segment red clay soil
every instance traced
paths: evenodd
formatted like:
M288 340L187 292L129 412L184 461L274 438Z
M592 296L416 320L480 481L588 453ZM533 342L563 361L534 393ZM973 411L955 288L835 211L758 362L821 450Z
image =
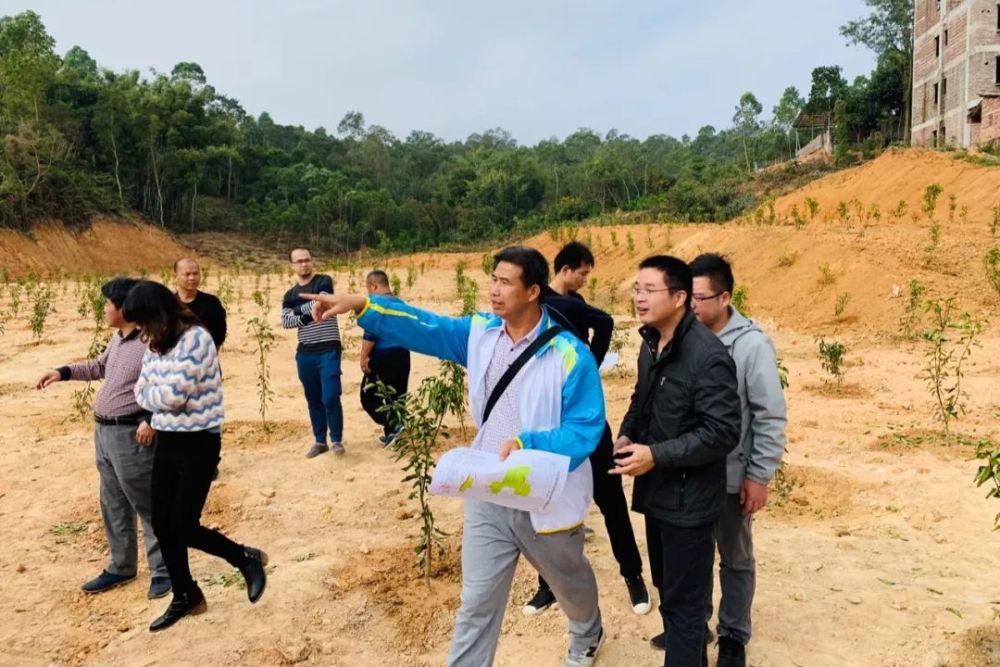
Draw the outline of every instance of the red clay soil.
M99 216L94 218L90 227L82 231L71 231L56 220L35 224L29 235L0 228L0 266L16 279L32 272L39 276L51 276L61 272L68 275L127 273L134 275L144 270L154 275L162 268L190 251L170 234L137 218L124 219Z

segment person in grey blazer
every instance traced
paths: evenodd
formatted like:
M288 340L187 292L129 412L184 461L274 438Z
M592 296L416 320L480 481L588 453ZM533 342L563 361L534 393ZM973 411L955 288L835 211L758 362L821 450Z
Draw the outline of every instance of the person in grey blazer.
M696 317L719 337L736 363L742 422L740 443L729 455L727 461L727 498L716 526L716 539L720 556L720 581L722 592L718 618L719 667L745 666L745 647L751 636L751 609L755 586L755 564L752 535L752 516L768 504L768 484L778 469L785 449L786 406L773 343L759 327L730 304L735 281L729 262L719 254L702 254L691 262L693 281L693 309Z

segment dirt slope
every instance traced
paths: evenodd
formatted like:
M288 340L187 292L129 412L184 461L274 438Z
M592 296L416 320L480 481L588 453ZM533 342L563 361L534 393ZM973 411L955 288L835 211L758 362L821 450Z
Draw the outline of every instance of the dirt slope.
M860 201L868 210L871 204L878 204L884 222L912 220L912 214L922 216L920 209L922 197L927 186L938 183L945 190L937 209L942 218L947 216L948 194L955 194L959 208L967 207L968 223L983 224L992 219L994 207L1000 204L1000 168L976 165L960 158L962 154L912 149L888 150L876 159L863 165L826 176L777 200L775 208L779 217L789 217L792 205L797 205L800 212L805 212L804 200L809 196L819 203L819 217L825 220L836 219L839 202ZM890 213L898 207L900 201L906 201L906 212L895 219Z
M127 273L137 274L144 270L155 276L162 267L171 265L177 258L191 252L169 234L136 218L127 220L105 217L96 217L89 228L80 232L71 231L58 222L44 222L33 225L30 236L9 230L0 230L0 267L7 270L11 277L20 277L32 272L39 276L56 275L60 272L67 275Z

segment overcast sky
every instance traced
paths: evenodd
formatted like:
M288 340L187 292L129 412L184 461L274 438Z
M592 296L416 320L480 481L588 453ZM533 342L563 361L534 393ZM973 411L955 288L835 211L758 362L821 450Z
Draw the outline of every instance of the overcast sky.
M874 68L874 56L862 46L847 46L837 27L868 12L862 0L647 0L509 0L486 2L472 0L256 1L213 0L156 2L141 0L4 0L0 13L8 14L31 8L39 13L62 54L73 45L83 46L100 65L114 70L154 68L168 73L177 61L197 61L216 90L235 98L253 115L267 110L277 123L334 129L347 110L362 111L367 123L383 125L402 139L413 129L427 130L449 141L501 125L523 145L588 127L603 133L612 128L642 139L651 134L694 135L702 125L729 126L738 97L746 90L756 93L768 114L786 85L795 85L807 95L812 67L839 63L849 80Z

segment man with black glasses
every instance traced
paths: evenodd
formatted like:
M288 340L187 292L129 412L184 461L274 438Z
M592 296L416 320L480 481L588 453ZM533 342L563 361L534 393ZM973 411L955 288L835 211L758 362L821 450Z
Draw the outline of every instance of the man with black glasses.
M334 290L332 277L315 272L313 259L308 248L295 248L290 253L290 261L298 283L286 292L283 299L281 321L285 329L297 329L298 348L295 355L299 379L303 386L315 442L306 454L309 459L331 450L336 455L343 455L345 451L342 443L343 425L341 370L341 339L336 316L321 322L313 319L311 302L301 297L302 293L332 294ZM332 441L327 445L327 433Z
M713 525L720 514L726 486L726 457L739 441L741 420L735 366L724 345L691 312L692 277L690 267L680 259L663 255L646 258L640 265L633 292L643 340L639 353L637 383L615 445L616 468L612 472L635 477L632 508L646 516L647 545L653 581L660 593L660 610L666 635L665 667L694 667L707 664L706 618L710 612L714 552Z

